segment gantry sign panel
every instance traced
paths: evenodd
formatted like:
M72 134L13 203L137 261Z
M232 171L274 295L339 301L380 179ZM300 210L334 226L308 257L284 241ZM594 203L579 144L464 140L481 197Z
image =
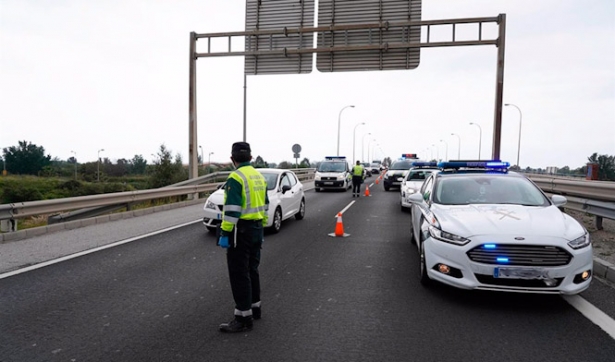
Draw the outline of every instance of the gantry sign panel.
M257 30L277 30L285 28L301 28L314 26L315 0L246 0L246 32ZM245 74L255 75L260 74L290 74L311 73L313 53L304 54L269 55L253 55L245 56L244 65ZM269 51L273 50L313 48L313 33L301 33L266 35L245 35L245 51Z
M318 27L386 22L404 22L421 20L421 0L319 0L318 13ZM317 58L317 69L322 72L388 70L411 69L418 67L420 58L420 47L402 49L389 49L363 50L346 52L334 51L327 53L319 52ZM399 26L379 29L360 30L325 31L318 33L318 48L325 47L333 47L377 45L392 43L420 43L421 37L421 26Z

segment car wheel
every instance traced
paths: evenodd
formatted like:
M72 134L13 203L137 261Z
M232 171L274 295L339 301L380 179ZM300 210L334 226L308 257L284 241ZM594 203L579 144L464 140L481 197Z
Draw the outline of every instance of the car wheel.
M386 186L384 186L385 191L389 191L390 189L390 187Z
M216 227L210 226L206 226L207 230L210 232L216 232Z
M280 207L276 208L276 209L274 213L274 217L272 225L270 229L273 233L277 233L279 232L281 228L282 218L282 213Z
M322 190L320 188L316 187L315 190L315 192L319 192Z
M421 241L420 246L420 282L423 286L427 286L431 285L431 280L428 275L427 272L424 247L424 242Z
M302 199L300 205L299 211L295 214L295 219L297 220L301 220L304 218L305 214L305 201L306 200Z
M416 245L416 240L414 236L413 223L412 209L410 209L410 231L411 235L410 236L410 240L412 244Z

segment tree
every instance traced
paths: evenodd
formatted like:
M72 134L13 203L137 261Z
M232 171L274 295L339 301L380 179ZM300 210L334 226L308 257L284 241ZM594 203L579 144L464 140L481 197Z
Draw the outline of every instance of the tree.
M51 162L51 156L45 156L45 152L44 148L26 141L19 141L17 147L13 146L3 149L4 160L6 163L6 170L11 173L18 174L38 175L40 171L42 171L45 166L50 166Z
M150 184L151 188L157 188L167 186L187 179L187 171L183 166L181 156L179 154L175 156L175 161L172 162L173 157L171 151L167 149L165 145L162 144L158 153L158 158L155 162L152 173L150 177Z
M268 163L264 161L262 157L260 155L256 157L256 159L252 162L252 166L256 168L265 168L269 167Z
M142 155L135 155L129 162L129 173L133 175L144 175L146 172L147 165L147 161L144 159Z
M282 161L278 166L279 169L289 169L293 168L294 163L291 163L287 161Z
M310 168L311 166L310 160L308 158L304 158L299 165L299 168Z
M588 159L589 162L598 164L599 169L598 174L598 180L608 180L615 181L615 156L603 155L598 155L597 153L593 153Z

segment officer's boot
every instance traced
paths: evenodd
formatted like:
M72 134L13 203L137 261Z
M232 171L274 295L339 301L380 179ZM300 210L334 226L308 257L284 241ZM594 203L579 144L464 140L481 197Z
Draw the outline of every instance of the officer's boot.
M231 322L222 324L219 327L219 331L227 333L233 333L247 331L253 329L253 320L252 316L247 316L245 317L236 315L234 319Z
M261 319L261 307L252 307L252 315L254 320L258 320Z

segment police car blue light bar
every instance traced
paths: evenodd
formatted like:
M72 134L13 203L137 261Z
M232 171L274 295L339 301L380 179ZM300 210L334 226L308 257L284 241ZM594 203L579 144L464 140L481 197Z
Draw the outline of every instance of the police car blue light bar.
M499 160L489 160L487 161L446 161L438 163L438 167L443 168L477 168L500 169L506 169L510 167L510 162L503 162Z
M414 162L413 161L412 166L419 167L436 167L437 165L437 163L435 162Z
M328 160L346 160L346 156L325 156L325 159Z
M401 155L401 159L418 159L417 154L406 153L408 154L403 154Z

